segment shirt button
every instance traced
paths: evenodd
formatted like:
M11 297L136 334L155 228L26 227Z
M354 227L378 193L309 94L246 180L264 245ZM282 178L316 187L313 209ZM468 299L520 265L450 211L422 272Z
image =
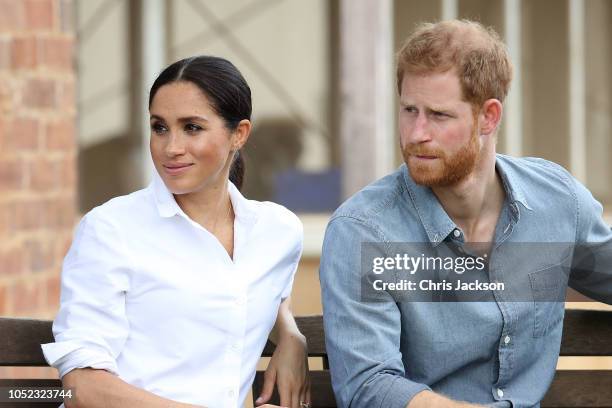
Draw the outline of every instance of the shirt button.
M243 306L245 302L243 297L240 297L235 300L235 304L238 306Z
M505 336L504 340L504 344L509 344L511 339L510 336Z
M502 398L504 395L504 393L502 389L500 388L497 389L497 394L499 398Z
M232 349L236 351L239 350L239 343L233 343L231 347L232 347Z
M457 229L455 229L453 233L456 238L457 236L457 238L461 236L461 232Z
M227 395L228 395L229 398L233 398L235 394L236 393L232 390L229 390Z

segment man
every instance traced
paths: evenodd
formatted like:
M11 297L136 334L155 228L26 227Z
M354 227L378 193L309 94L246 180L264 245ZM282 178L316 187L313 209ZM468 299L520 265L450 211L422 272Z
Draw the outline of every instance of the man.
M327 228L320 268L326 338L333 385L339 407L471 407L477 404L499 407L538 407L553 378L558 357L564 309L562 298L568 285L593 298L612 304L612 277L609 272L564 274L554 251L548 247L510 261L500 255L514 243L545 243L558 242L612 244L610 228L602 221L602 207L585 188L560 166L541 159L512 157L496 154L496 137L512 75L512 67L505 46L494 32L471 21L451 21L422 25L408 39L398 55L397 83L400 99L399 122L400 143L405 165L354 195L335 212ZM492 255L483 274L491 281L501 281L525 289L517 292L498 290L482 292L487 301L469 302L415 302L397 299L391 291L379 291L377 302L363 299L362 249L366 243L389 243L405 242L425 243L433 249L451 243L463 253ZM601 254L610 265L609 249Z

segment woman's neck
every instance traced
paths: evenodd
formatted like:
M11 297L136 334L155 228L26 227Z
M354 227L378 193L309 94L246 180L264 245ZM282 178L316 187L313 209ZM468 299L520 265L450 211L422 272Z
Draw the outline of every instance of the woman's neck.
M174 195L176 201L180 208L193 220L214 234L220 223L234 218L229 216L233 213L228 187L228 181L224 180L223 182L203 188L196 192Z

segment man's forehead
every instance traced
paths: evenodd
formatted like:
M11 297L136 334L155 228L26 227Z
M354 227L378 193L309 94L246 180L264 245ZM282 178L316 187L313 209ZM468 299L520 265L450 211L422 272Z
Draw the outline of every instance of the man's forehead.
M442 73L416 74L406 73L403 77L400 96L400 100L403 104L408 103L413 103L417 100L426 99L428 102L440 105L452 105L464 101L461 87L458 76L453 71L449 71Z

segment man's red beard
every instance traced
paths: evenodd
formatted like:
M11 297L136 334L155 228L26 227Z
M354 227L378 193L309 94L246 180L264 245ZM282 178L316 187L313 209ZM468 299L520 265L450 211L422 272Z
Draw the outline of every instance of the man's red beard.
M475 126L470 139L456 154L448 155L440 149L430 149L426 148L421 145L408 145L402 150L402 154L407 165L411 176L415 183L429 187L441 187L453 185L465 179L474 169L479 158L479 145ZM416 156L436 157L436 159L426 160L422 160L415 157Z

